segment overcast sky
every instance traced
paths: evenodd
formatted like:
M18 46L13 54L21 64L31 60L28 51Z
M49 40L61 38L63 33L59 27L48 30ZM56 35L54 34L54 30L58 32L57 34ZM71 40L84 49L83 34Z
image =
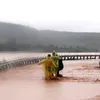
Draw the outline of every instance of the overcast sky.
M0 0L0 21L18 23L28 25L29 25L35 28L40 29L46 29L66 31L93 31L100 32L100 0Z

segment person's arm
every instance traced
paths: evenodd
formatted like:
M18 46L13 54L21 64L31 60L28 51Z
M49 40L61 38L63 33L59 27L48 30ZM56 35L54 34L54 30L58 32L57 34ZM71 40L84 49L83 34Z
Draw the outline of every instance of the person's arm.
M60 56L56 56L58 57L58 60L60 60Z
M55 68L56 66L53 60L52 59L52 64Z
M46 59L42 59L44 60L39 61L38 65L39 63L39 65L44 63Z
M55 59L58 60L61 58L59 56L55 56Z

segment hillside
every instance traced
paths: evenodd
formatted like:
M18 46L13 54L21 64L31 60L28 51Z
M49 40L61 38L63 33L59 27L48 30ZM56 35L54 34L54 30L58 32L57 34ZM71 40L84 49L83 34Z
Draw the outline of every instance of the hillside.
M3 43L8 41L12 39L12 38L16 38L16 42L19 43L24 43L29 44L33 42L37 42L38 37L37 36L37 30L36 29L21 25L6 23L1 23L0 21L0 43Z
M8 46L8 48L11 42L15 42L16 45L24 44L25 45L35 46L39 44L42 45L48 45L52 44L58 46L62 46L62 45L66 47L75 47L80 46L78 47L83 47L91 49L98 50L100 51L100 35L99 33L95 33L73 32L65 32L59 31L43 30L37 30L33 28L27 26L19 25L15 24L7 23L0 22L0 44L2 45L7 44ZM19 46L19 50L20 48L22 46ZM32 48L30 47L30 49L34 49Z

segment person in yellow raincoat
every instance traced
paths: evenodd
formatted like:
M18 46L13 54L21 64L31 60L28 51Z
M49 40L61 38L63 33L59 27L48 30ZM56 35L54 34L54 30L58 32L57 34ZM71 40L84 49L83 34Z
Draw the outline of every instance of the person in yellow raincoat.
M55 68L56 66L52 59L51 60L51 56L52 55L48 54L47 58L40 61L39 63L40 64L38 65L43 64L44 73L46 81L47 80L49 80L54 78L52 75L52 69L53 65Z

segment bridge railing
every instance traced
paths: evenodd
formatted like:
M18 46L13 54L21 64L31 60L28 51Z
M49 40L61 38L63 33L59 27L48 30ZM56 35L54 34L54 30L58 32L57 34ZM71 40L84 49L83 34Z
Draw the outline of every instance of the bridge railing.
M61 55L62 60L83 60L96 59L100 59L100 55Z
M13 67L22 66L33 64L35 64L39 62L41 60L45 58L46 57L30 57L28 58L22 58L10 61L6 62L2 62L0 65L0 70L4 69L8 69ZM70 60L83 60L96 59L100 59L100 55L60 55L60 56L62 60L67 60L65 61Z
M33 64L35 64L39 62L41 60L45 58L46 57L32 57L30 58L26 58L18 59L6 62L2 62L0 65L0 70L4 69L8 69L13 67L22 66Z

